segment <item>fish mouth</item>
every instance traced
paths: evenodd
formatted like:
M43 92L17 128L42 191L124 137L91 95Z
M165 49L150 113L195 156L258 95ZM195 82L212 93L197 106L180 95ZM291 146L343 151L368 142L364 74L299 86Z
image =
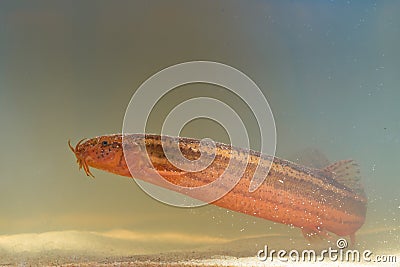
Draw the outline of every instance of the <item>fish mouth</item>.
M81 140L76 144L75 148L71 145L70 140L68 140L68 144L71 150L75 155L77 159L77 162L79 166L79 170L83 168L87 176L93 177L94 179L94 175L91 172L87 163L83 157L78 153L78 149L80 145L86 138L85 138Z

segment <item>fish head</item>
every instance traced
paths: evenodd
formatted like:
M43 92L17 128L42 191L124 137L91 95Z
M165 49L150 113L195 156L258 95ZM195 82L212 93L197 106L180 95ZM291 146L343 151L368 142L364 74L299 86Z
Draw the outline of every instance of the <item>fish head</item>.
M94 177L89 168L89 166L96 168L114 172L115 168L125 163L122 146L122 139L121 135L111 135L105 136L95 137L87 140L83 139L78 142L74 148L69 141L68 144L70 148L75 155L78 164L80 169L83 168L87 176Z

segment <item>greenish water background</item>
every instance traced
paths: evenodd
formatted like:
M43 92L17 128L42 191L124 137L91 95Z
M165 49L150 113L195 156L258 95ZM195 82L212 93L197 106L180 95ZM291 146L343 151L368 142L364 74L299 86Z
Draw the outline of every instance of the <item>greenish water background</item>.
M399 249L400 195L399 163L400 155L400 52L400 4L396 1L296 1L224 1L216 3L212 1L84 1L0 1L0 118L1 124L0 183L0 250L7 253L12 245L31 244L35 233L79 231L102 233L116 229L132 231L146 240L146 253L186 247L183 236L192 238L191 244L210 244L269 233L300 236L299 230L210 206L196 209L185 209L170 207L153 200L140 190L132 180L95 170L96 179L90 179L77 170L74 156L67 146L67 140L77 141L84 137L120 132L124 113L130 98L138 86L149 77L163 68L186 61L207 60L228 64L244 72L256 82L267 98L274 114L277 128L277 156L287 158L301 150L311 147L322 151L331 161L352 158L359 162L369 201L366 222L360 232L380 232L382 236L363 240L363 247ZM230 103L232 96L210 86L192 85L169 94L160 107L160 114L187 97L199 95L214 95ZM218 125L205 121L189 124L182 134L188 136L209 136L223 141L227 137ZM154 240L145 237L156 233L171 233L172 237ZM181 236L174 245L169 242L175 235ZM19 237L12 242L6 240L7 235ZM54 244L61 235L47 242Z

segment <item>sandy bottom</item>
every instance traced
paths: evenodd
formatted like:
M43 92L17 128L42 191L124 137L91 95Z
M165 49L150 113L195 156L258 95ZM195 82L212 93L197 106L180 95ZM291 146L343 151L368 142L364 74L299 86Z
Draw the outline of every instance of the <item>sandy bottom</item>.
M165 255L157 256L137 257L129 259L128 258L122 259L117 259L105 261L95 261L77 264L73 263L61 265L62 266L140 266L169 266L173 267L188 266L264 266L321 266L328 266L326 267L335 266L350 266L354 267L369 266L400 266L400 252L396 254L397 262L388 262L384 263L380 262L372 262L368 263L364 262L335 262L327 260L320 262L291 262L269 261L261 261L256 257L239 257L216 255L202 259L197 259L177 260L180 258L188 257L191 255L170 255L164 260ZM206 255L198 255L196 257L203 257Z
M148 266L400 266L400 254L399 229L380 229L378 230L361 232L357 237L357 243L354 248L361 252L368 249L372 251L372 262L333 262L328 258L322 262L294 261L283 262L278 259L276 253L273 260L260 261L256 256L258 251L267 245L270 253L272 249L289 251L297 249L300 253L306 249L312 249L316 251L316 255L320 256L321 250L329 248L337 249L336 238L332 240L316 240L312 242L306 241L300 234L295 237L287 235L267 235L227 241L223 240L201 239L204 243L193 246L182 243L182 248L174 251L168 251L168 245L171 240L167 239L166 243L159 247L160 243L153 240L143 241L132 237L131 243L126 240L111 238L109 234L102 236L97 235L93 239L93 234L85 236L80 232L41 234L33 237L29 235L0 237L0 266ZM374 261L376 256L393 256L390 262L383 263ZM138 249L138 243L142 249L148 246L149 252L144 252ZM178 239L175 235L171 239ZM77 239L78 235L82 239Z

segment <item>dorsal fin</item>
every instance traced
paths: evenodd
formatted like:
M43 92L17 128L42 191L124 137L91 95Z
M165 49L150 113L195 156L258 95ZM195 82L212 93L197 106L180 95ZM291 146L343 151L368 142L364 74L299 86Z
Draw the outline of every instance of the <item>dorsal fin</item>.
M291 156L286 159L288 159L298 164L317 169L321 169L330 164L330 162L326 156L326 155L322 153L319 149L311 147L309 147L299 151Z
M360 171L358 164L353 160L342 160L329 165L322 170L332 174L333 179L349 188L361 196L365 196L364 188L361 182L361 178Z

